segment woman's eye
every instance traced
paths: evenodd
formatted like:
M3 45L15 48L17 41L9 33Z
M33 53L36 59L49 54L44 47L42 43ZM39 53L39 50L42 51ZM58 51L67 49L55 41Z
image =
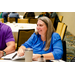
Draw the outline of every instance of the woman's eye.
M42 26L41 24L40 26Z
M39 26L44 26L42 25L36 25Z

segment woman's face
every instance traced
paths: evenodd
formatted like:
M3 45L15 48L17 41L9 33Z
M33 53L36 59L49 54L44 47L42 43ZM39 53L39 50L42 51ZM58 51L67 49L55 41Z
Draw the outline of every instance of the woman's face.
M37 30L40 35L46 35L47 30L47 26L46 25L42 20L38 20L37 25Z

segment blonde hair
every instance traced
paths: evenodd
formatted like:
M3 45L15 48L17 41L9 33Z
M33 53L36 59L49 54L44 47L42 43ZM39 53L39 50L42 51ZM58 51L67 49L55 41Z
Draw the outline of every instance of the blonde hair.
M44 50L47 51L49 49L51 40L52 33L56 31L55 30L51 21L48 17L43 16L43 17L38 18L38 20L41 20L46 24L47 28L46 40L46 44ZM38 32L34 32L37 34L38 34Z

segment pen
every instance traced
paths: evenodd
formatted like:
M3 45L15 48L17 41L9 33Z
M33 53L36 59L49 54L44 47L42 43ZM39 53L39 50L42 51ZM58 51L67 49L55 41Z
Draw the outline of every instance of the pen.
M11 58L13 59L17 54L17 53Z

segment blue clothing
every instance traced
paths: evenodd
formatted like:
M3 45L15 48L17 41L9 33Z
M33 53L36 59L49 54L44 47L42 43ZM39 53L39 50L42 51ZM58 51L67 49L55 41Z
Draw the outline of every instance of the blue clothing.
M7 21L7 18L9 13L5 12L2 13L2 18L4 18L4 23L8 22Z
M39 34L37 36L34 32L31 37L23 44L21 44L27 48L32 48L33 49L33 53L36 54L44 54L52 52L52 53L54 57L54 59L61 59L63 54L63 50L61 38L59 34L57 33L53 33L52 36L51 40L50 47L47 51L44 50L46 42L45 40L43 44L43 40L42 42L41 37Z
M10 12L9 17L12 17L19 18L19 14L17 13L11 13Z
M16 23L18 18L19 18L19 14L17 13L13 13L13 12L9 14L10 19L11 18L15 18L16 19Z

